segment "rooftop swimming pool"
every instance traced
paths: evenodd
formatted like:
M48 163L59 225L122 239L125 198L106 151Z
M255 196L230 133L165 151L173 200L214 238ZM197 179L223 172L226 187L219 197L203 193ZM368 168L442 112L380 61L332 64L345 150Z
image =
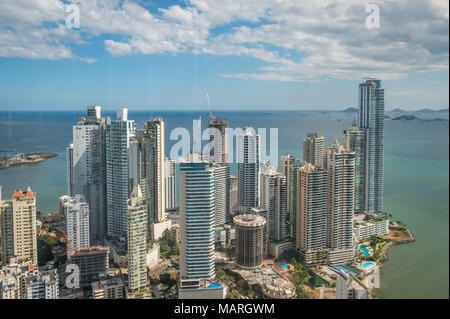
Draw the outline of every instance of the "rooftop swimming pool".
M362 264L361 263L361 267L365 268L369 268L373 267L374 264L370 262L366 262Z
M366 246L361 246L360 249L363 253L364 256L369 257L370 255L370 254Z
M217 283L213 283L209 284L206 288L219 288L221 285Z
M285 264L279 264L282 269L287 270L289 269L289 266Z

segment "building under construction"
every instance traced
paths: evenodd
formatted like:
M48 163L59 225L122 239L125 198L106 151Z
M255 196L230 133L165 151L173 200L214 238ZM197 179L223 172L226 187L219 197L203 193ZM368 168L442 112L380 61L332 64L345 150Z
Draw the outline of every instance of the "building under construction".
M247 268L255 268L261 266L264 252L264 242L266 219L262 216L251 214L243 214L234 217L234 222L236 230L236 255L237 257L236 262L240 267Z

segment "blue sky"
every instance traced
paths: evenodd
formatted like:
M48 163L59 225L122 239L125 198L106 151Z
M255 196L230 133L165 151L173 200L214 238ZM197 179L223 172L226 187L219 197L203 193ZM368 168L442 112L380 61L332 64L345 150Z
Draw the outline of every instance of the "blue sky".
M387 109L448 108L448 1L380 0L380 29L367 29L365 7L360 1L322 1L318 4L306 4L299 1L227 1L215 2L200 0L160 2L150 1L75 1L80 9L80 30L65 27L65 9L70 2L55 0L13 1L5 0L0 3L0 110L29 110L84 109L86 105L101 105L106 109L125 107L132 109L207 109L206 95L208 91L213 109L341 109L357 105L357 84L366 76L377 76L383 80Z

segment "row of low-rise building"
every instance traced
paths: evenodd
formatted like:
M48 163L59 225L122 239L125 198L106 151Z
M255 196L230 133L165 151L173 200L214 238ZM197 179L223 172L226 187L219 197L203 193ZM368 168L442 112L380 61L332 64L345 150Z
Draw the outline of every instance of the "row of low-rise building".
M59 278L56 270L41 271L34 265L29 262L23 263L18 263L16 258L12 258L9 264L0 268L0 299L59 299Z
M367 221L359 221L355 222L354 227L355 236L360 240L368 239L372 236L380 236L388 234L389 230L389 219L384 219L378 220L374 219Z

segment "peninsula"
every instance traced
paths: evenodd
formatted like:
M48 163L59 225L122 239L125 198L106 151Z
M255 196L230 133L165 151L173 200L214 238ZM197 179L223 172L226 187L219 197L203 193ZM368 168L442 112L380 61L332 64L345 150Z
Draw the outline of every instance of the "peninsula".
M18 153L12 153L0 158L0 169L5 169L11 166L25 164L30 164L39 163L44 161L49 158L56 157L58 154L50 153L34 153L30 154Z

